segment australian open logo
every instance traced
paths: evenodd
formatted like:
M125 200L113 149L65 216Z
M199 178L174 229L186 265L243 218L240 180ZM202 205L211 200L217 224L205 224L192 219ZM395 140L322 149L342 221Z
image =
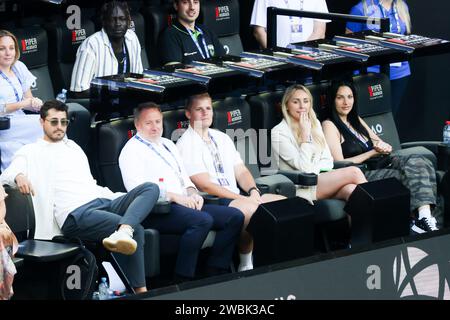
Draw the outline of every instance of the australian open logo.
M370 101L371 100L379 99L383 97L383 89L380 83L375 85L371 86L368 87Z
M228 6L219 6L221 7L216 7L216 21L218 21L230 19L230 11Z
M21 42L22 54L27 54L32 52L36 52L38 49L38 43L36 38L31 38L27 39L22 39Z
M129 29L134 30L132 31L136 32L135 24L133 20L131 20Z
M227 121L229 126L237 124L242 122L242 115L240 110L239 109L235 109L237 110L234 110L227 112Z
M76 30L72 30L72 44L78 44L85 40L86 38L86 33L85 29L80 29Z
M425 251L416 247L407 247L402 249L399 254L395 257L393 267L393 276L395 288L400 298L405 299L450 299L450 252L446 252L438 249L436 253Z

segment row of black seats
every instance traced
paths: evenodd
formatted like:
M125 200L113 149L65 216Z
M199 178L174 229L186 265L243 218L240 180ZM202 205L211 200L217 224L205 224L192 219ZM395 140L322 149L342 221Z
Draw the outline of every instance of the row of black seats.
M53 97L64 88L69 89L73 66L75 62L77 50L82 41L100 29L101 25L96 8L81 8L81 24L79 29L73 30L68 29L65 20L68 16L63 9L61 15L35 19L25 18L14 23L1 23L2 27L7 28L16 35L20 43L21 59L37 78L36 86L32 88L33 94L45 101ZM132 21L132 29L136 32L142 47L142 59L144 68L159 66L157 44L159 35L171 22L174 17L174 12L170 1L165 2L161 5L148 5L141 1L129 1ZM202 3L200 21L206 25L217 34L219 38L230 54L238 55L242 50L242 43L239 36L239 9L237 0L222 0L218 1L210 1Z
M213 127L221 131L231 134L240 153L242 158L258 182L270 186L270 192L293 196L292 182L281 179L274 183L270 179L274 177L263 177L264 182L260 182L261 173L271 160L270 131L281 119L281 99L285 90L261 93L244 98L230 97L221 100L213 101L214 117ZM390 108L390 81L385 75L373 74L353 77L358 93L361 116L376 132L385 141L391 144L395 150L400 150L404 153L419 153L430 159L435 166L439 183L447 169L438 166L438 142L413 142L401 144ZM127 141L135 133L133 117L119 119L98 123L95 130L95 138L93 142L96 146L92 161L95 165L98 180L101 184L110 188L115 191L123 191L124 188L118 163L118 159L121 150ZM164 129L163 136L174 141L178 139L189 124L181 105L179 110L164 111ZM322 213L316 217L316 223L327 223L341 220L347 216L343 211L344 203L336 199L333 204L329 205ZM325 96L328 86L327 82L307 86L314 96L316 110L319 115L325 101ZM376 87L380 89L381 94L376 100L370 97L369 88ZM265 129L268 134L259 135L259 129Z

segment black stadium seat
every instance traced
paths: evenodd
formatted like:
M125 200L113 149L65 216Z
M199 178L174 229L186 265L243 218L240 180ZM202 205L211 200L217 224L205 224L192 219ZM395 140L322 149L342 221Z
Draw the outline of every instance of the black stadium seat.
M48 68L48 40L46 31L40 27L36 26L30 26L32 27L21 28L10 31L17 36L19 44L20 54L21 54L20 59L28 68L33 75L37 78L36 82L31 89L33 95L40 98L44 101L52 99L56 96L54 91Z
M244 50L240 36L240 27L239 4L239 0L211 0L201 2L201 11L202 23L216 34L224 47L227 54L234 55L238 55Z
M282 119L281 102L285 89L278 90L265 92L248 96L247 100L251 107L251 125L254 130L267 130L267 147L266 149L264 143L258 143L258 155L266 154L270 157L271 147L271 142L270 138L271 129L279 123ZM319 118L321 111L326 104L325 94L328 87L328 82L321 82L323 83L308 85L306 86L310 91L313 97L313 106ZM266 166L269 164L265 162L260 162L260 166Z
M186 117L184 108L180 109L168 111L163 112L163 129L164 127L163 136L166 138L171 140L175 143L181 136L188 127L189 125L189 121Z
M85 19L81 21L81 29L69 30L66 25L65 20L58 23L46 25L49 39L49 67L55 94L59 92L64 88L70 90L71 77L73 68L76 58L77 49L85 39L95 32L94 24L91 20Z
M148 55L149 63L151 67L159 66L160 62L158 52L158 40L161 33L171 22L174 16L172 15L174 10L171 4L165 4L167 5L149 6L144 8L143 11L145 19L145 35L146 39L145 44Z
M271 129L282 120L281 101L284 94L284 89L272 92L266 92L248 97L248 101L251 107L252 123L252 127L258 131L262 129L267 133L267 137L263 136L263 141L259 135L258 148L258 155L274 161L271 154ZM327 231L329 227L341 226L347 215L344 211L345 202L337 199L327 199L315 202L315 223L318 227L323 239L323 243L327 252L330 248ZM313 103L315 110L320 112L321 107L325 101L323 94L326 90L327 86L326 82L315 85L311 85L305 86L310 90L313 97ZM259 159L260 166L271 166L272 162L268 163L263 159Z
M49 71L48 62L48 46L47 33L43 28L32 26L33 27L22 28L11 30L18 38L21 56L20 59L28 68L33 75L37 78L31 89L33 96L40 98L43 102L54 99L55 95ZM90 115L86 108L77 103L67 103L69 110L69 116L71 123L68 129L67 135L76 142L86 151L87 146L89 139Z
M143 17L141 13L136 12L132 12L131 15L131 27L130 27L136 34L139 40L141 47L141 57L144 70L145 68L146 70L149 66L149 60L146 48L146 37L145 32L146 34L145 22Z
M214 116L213 123L213 127L218 130L227 133L234 141L237 149L240 154L242 159L253 176L257 184L262 185L267 185L269 188L267 192L280 194L289 197L295 196L295 188L292 182L284 176L280 175L274 175L261 177L258 162L258 156L256 148L257 139L256 141L257 132L250 127L250 107L246 101L241 98L230 97L223 100L218 100L213 102Z
M109 122L99 123L96 128L98 139L97 156L98 170L100 174L99 181L100 185L106 186L116 192L118 191L125 192L126 190L123 183L118 161L121 150L128 140L133 137L136 132L134 125L134 120L131 116L130 118L113 120ZM172 256L178 251L179 235L167 234L160 234L156 229L145 229L145 268L147 277L152 277L160 275L160 256ZM205 240L203 247L211 246L215 235L213 231Z
M398 134L391 110L391 95L390 80L386 75L382 74L368 73L370 74L355 76L353 80L358 97L359 112L361 116L378 136L385 141L392 145L394 151L404 154L421 154L430 160L437 169L437 145L441 142L424 141L401 143Z

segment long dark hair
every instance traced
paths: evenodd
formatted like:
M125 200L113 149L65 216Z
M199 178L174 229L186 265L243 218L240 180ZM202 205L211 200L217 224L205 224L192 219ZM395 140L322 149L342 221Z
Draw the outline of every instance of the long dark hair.
M327 119L333 122L341 133L348 130L347 126L343 122L336 111L335 100L337 93L340 87L347 87L351 89L354 99L353 107L347 116L347 119L350 124L357 132L365 137L370 141L370 136L368 132L359 119L358 102L357 92L352 82L343 80L345 81L336 81L332 83L328 91L327 98L327 103L326 107L324 111L324 119L327 120Z

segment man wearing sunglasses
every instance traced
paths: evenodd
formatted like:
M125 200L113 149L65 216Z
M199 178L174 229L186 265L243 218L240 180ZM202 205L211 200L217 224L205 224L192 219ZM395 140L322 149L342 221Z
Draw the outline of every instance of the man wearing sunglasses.
M40 122L43 128L44 136L36 142L24 146L17 151L10 166L0 176L1 182L18 188L24 194L31 194L36 216L35 239L49 239L61 233L70 238L76 237L88 241L102 241L107 250L120 253L117 258L127 277L137 293L146 291L143 244L144 244L144 230L141 223L151 211L159 196L159 187L152 183L143 183L127 193L114 193L107 188L98 186L91 174L87 157L78 145L66 137L66 131L69 124L67 106L55 99L44 103L40 111Z

